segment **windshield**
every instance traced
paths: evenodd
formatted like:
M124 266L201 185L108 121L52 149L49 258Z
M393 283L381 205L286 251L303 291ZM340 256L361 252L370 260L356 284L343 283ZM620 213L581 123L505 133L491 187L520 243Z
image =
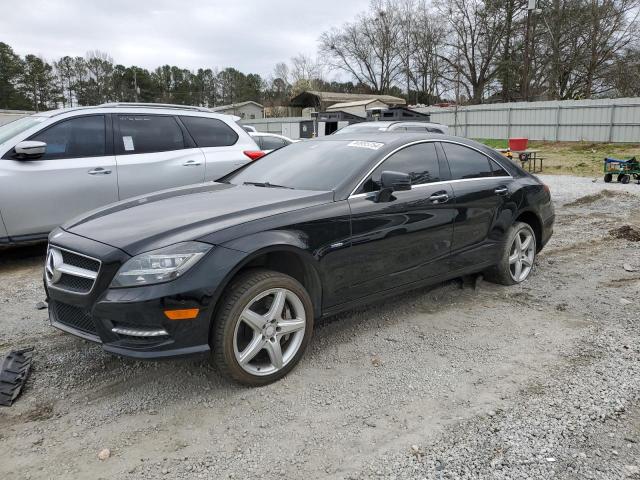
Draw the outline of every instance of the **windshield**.
M44 121L48 117L28 116L13 121L7 124L0 126L0 144L4 143L16 135Z
M237 173L223 179L235 185L252 184L268 187L282 187L309 190L328 191L337 189L354 174L368 165L376 150L380 148L385 144L378 142L348 141L315 141L311 140L292 144L286 147L275 151L246 167Z

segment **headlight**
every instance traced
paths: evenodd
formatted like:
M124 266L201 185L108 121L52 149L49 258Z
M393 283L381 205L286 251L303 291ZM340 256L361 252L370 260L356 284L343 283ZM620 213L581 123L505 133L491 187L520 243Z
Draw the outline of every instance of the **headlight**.
M112 282L110 287L126 287L155 284L170 281L182 275L210 250L213 246L198 242L186 242L173 245L138 255L127 261L119 270Z

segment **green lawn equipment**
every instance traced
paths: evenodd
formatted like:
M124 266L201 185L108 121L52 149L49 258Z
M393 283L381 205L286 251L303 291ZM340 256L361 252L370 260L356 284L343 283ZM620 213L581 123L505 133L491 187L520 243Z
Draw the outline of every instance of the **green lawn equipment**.
M617 175L617 181L624 184L628 184L632 178L637 180L640 185L640 162L634 157L627 160L623 160L611 158L604 158L604 181L608 183L612 181L614 175Z

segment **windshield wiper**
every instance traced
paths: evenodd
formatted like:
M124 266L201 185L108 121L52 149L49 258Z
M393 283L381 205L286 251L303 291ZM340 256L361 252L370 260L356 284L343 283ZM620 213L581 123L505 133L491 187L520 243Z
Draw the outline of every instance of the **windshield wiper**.
M289 187L275 184L272 184L268 182L244 182L243 185L249 185L268 188L277 188L294 189L293 187Z

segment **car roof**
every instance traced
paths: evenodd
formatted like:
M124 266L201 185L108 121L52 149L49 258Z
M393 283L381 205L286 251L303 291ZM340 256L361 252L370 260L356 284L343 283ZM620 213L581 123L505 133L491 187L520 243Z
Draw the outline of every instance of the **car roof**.
M380 128L406 124L415 125L429 125L446 126L435 122L428 121L416 120L396 120L394 121L371 121L356 123L347 126L352 127L380 127Z
M213 112L209 109L204 107L195 107L183 105L159 104L127 103L106 103L101 105L64 108L42 112L38 112L36 116L46 117L69 116L75 113L83 114L92 113L126 113L151 114L177 115L198 116L212 118L216 118L229 121L237 121L241 117Z

